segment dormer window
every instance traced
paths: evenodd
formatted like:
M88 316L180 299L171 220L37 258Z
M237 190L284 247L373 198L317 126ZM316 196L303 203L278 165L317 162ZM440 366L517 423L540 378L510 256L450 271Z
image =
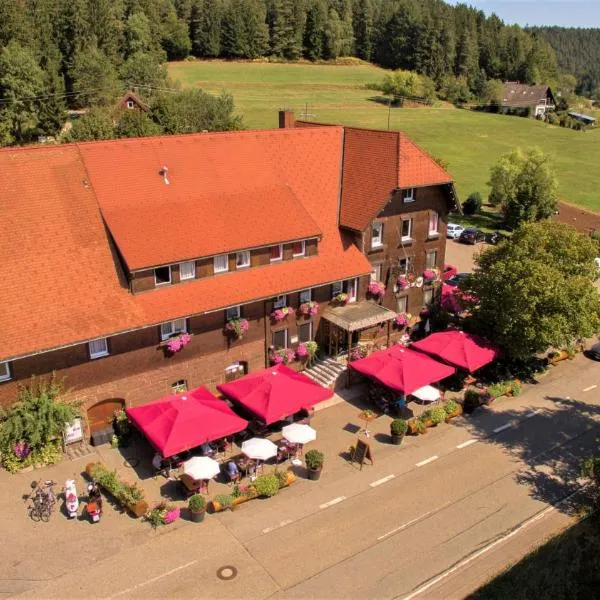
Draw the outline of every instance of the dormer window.
M299 302L300 304L310 302L312 299L312 291L311 289L307 289L302 291L301 291L299 295Z
M277 297L274 303L274 309L278 309L283 308L286 306L287 297L286 295L282 295Z
M186 320L185 318L169 321L161 324L160 328L161 338L163 341L171 337L180 333L184 333L187 331Z
M295 242L293 245L293 257L300 257L305 256L305 241L303 240L301 241Z
M251 263L250 258L250 251L241 251L236 253L236 268L239 269L249 267Z
M106 356L109 354L108 346L106 338L99 338L88 343L90 359L95 359Z
M405 203L413 202L415 199L415 188L409 188L404 190L403 189L402 195L404 204Z
M371 244L371 248L380 248L383 244L383 230L384 224L382 222L372 224Z
M278 244L270 247L270 262L274 262L281 261L283 257L283 246L282 244Z
M171 283L171 266L158 267L154 269L155 285L157 286L166 285Z
M194 279L196 275L195 270L195 261L187 261L179 264L180 280L185 280Z
M223 254L214 257L214 272L217 273L228 272L228 254Z
M7 381L11 379L11 374L8 362L0 362L0 382L5 381Z

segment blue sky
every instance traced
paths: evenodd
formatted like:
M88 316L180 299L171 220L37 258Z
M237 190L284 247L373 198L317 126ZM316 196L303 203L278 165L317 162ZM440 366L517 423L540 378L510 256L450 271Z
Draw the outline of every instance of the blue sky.
M494 12L507 23L511 24L516 23L522 25L555 25L569 27L595 27L600 28L600 0L464 0L465 3L482 10L487 14ZM445 0L451 4L457 4L459 0Z

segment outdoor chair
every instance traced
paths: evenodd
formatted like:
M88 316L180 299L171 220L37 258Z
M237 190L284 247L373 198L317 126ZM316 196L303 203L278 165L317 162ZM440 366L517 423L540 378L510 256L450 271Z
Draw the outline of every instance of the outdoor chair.
M184 473L179 476L179 481L181 482L186 498L198 493L200 493L204 483L200 480L194 480L189 474Z

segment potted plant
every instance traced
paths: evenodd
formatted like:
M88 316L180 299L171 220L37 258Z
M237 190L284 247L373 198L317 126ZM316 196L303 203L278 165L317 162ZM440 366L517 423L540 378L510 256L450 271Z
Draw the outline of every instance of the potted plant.
M264 497L268 498L277 494L280 488L280 482L278 476L274 474L265 474L258 477L253 484L255 490L258 497Z
M396 283L396 285L398 289L398 290L403 291L409 288L411 284L407 276L405 275L401 275L397 278Z
M184 333L171 338L167 341L166 348L168 353L174 354L182 350L185 346L191 342L191 335L188 333Z
M308 301L300 304L298 311L300 314L307 317L316 315L318 313L319 307L318 303L314 301Z
M460 415L462 411L462 408L460 404L454 400L449 400L444 404L444 408L446 415L446 422L455 417Z
M272 365L282 364L286 365L293 362L296 357L296 353L292 349L288 348L283 348L285 349L274 350L270 353L269 358Z
M426 284L432 283L436 278L436 272L432 269L425 269L423 273L423 279Z
M407 326L409 322L410 316L409 314L405 313L397 315L394 319L394 326L399 329L401 329Z
M434 427L441 423L445 421L446 417L446 413L445 409L441 406L434 406L430 411L430 419Z
M338 304L342 306L346 305L348 303L349 297L347 293L341 292L335 296L333 300Z
M284 306L280 308L274 309L271 314L271 318L276 322L280 322L287 318L288 315L293 315L296 311L291 307Z
M306 466L308 470L308 478L311 480L318 480L321 474L324 461L324 454L316 449L312 449L305 454L305 460Z
M408 426L406 421L402 419L396 419L391 422L390 427L391 437L393 445L400 445L405 434L407 430Z
M368 286L368 294L377 300L381 300L385 294L385 286L382 282L376 281L371 281Z
M225 334L236 339L241 339L249 329L249 322L245 319L230 319L225 326Z
M196 495L191 496L188 502L188 506L190 515L192 521L198 523L203 521L205 516L206 508L206 502L203 496L199 494L194 494Z

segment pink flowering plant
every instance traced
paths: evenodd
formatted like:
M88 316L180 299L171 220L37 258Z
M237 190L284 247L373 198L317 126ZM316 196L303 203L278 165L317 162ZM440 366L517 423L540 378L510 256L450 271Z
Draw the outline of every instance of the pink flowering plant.
M423 278L425 282L425 283L429 283L434 282L437 276L436 272L432 269L425 269L423 273Z
M371 281L368 286L368 293L373 297L377 299L382 299L385 294L385 286L382 282L376 281Z
M160 526L170 524L180 518L180 508L162 501L144 515L145 520L149 522L151 526L155 529Z
M249 322L245 319L230 319L225 326L225 333L228 335L237 339L241 339L249 330Z
M394 326L399 329L403 328L407 326L411 317L411 315L407 313L404 313L397 315L394 320Z
M167 345L167 349L169 353L174 354L182 350L185 346L191 342L191 335L187 333L184 333L179 335L168 340Z
M291 307L283 307L275 309L271 314L271 318L277 322L283 321L288 315L293 315L296 311Z
M406 275L402 275L400 276L399 276L396 282L398 289L403 290L404 290L410 287L410 283Z
M21 441L16 443L13 447L13 453L19 460L23 460L27 458L31 452L31 447L25 441Z
M180 507L176 507L171 510L170 510L165 514L164 519L165 524L169 524L174 522L175 521L180 518Z
M360 360L361 359L366 357L368 353L368 352L367 348L361 346L357 346L353 348L352 348L350 352L349 357L350 361Z
M313 301L302 303L299 307L299 313L304 316L313 316L317 314L319 309L318 303Z
M299 344L296 350L296 356L299 360L303 360L308 359L310 363L316 355L318 351L318 344L312 340L307 342L303 342Z
M292 349L286 348L282 348L284 349L272 350L269 357L272 365L277 365L282 364L286 365L293 362L295 360L296 354Z

